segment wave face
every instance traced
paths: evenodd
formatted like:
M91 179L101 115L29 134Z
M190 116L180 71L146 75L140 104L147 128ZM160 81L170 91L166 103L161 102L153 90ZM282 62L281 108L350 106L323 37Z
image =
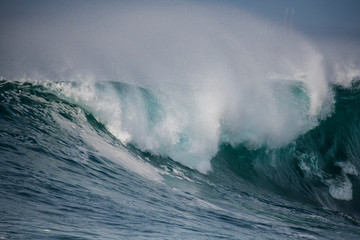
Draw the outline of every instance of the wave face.
M152 138L163 130L171 138L171 132L161 126L171 112L165 104L173 104L167 95L148 89L118 82L102 82L84 85L77 82L41 83L16 82L2 80L0 84L1 158L1 238L61 239L66 238L93 239L102 238L165 238L169 237L202 238L236 238L240 236L256 236L261 239L271 238L284 239L353 239L358 237L360 209L359 180L359 116L360 90L356 82L349 88L334 86L335 105L332 115L317 122L314 127L302 133L289 143L278 147L269 144L255 145L245 141L232 142L226 127L220 126L217 151L211 159L211 170L204 174L187 167L186 162L178 161L171 157L172 151L179 151L177 158L193 144L186 131L193 130L194 124L180 133L178 142L159 143L158 152L153 152L139 142L137 134ZM308 99L301 85L284 86L280 83L279 88L292 93L293 104L308 110ZM160 152L162 148L170 148L170 152ZM190 104L183 106L186 110L192 109ZM159 128L158 132L151 131Z

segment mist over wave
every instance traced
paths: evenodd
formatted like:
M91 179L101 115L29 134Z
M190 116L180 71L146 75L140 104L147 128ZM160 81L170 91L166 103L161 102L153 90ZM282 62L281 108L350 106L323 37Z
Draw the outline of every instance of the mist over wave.
M192 3L159 3L158 4L114 3L104 6L94 3L79 13L79 5L68 11L61 9L56 14L54 9L40 13L15 29L5 25L2 31L2 50L1 73L12 78L57 81L62 80L79 82L75 88L72 83L55 84L62 93L98 113L97 117L105 124L113 134L125 144L131 142L143 150L170 157L189 166L205 172L211 169L210 160L216 154L221 143L226 142L236 146L243 143L252 150L261 147L277 148L288 144L300 135L317 126L318 122L331 114L334 105L333 94L329 84L334 82L348 85L358 73L356 66L337 62L337 53L328 61L314 42L298 33L289 31L239 9L234 9L218 4L203 6ZM124 82L150 89L145 93L130 87L125 95L119 96L109 85L100 90L95 87L96 83L103 80ZM17 59L11 63L3 59ZM347 61L355 61L350 56Z
M310 40L295 32L289 32L281 26L277 26L241 10L214 4L205 7L187 3L161 4L156 6L120 3L112 6L93 6L79 13L76 9L69 12L60 12L51 17L51 12L36 17L17 29L5 27L2 44L5 59L14 58L20 60L10 66L2 61L1 68L4 76L24 76L28 79L61 80L80 81L78 88L67 89L62 92L98 111L100 120L104 121L115 136L125 143L132 142L142 149L169 156L203 172L210 170L210 160L216 153L221 142L228 142L235 146L242 143L253 149L265 145L271 148L283 146L317 125L318 121L331 114L333 107L333 94L329 86L330 80L339 82L339 78L330 78L328 73L349 77L341 82L350 83L357 70L340 69L340 64L332 66ZM152 90L159 108L156 117L161 119L154 123L147 115L147 100L132 89L125 99L121 99L109 87L101 93L94 89L94 81L118 81L146 87ZM19 40L26 39L26 43Z

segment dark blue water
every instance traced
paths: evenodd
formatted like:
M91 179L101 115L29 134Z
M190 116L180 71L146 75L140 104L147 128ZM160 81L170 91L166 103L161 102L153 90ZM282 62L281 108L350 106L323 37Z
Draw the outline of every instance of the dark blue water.
M221 141L218 152L210 159L211 170L204 173L172 159L168 156L142 149L141 145L132 139L125 145L120 141L105 115L104 104L101 108L65 94L63 89L79 89L76 83L59 83L55 90L53 84L44 83L40 84L2 80L0 84L0 239L356 239L360 238L359 143L360 91L356 82L349 88L333 87L335 98L334 112L313 128L300 135L288 144L275 148L263 146L251 147L245 143L236 145ZM140 97L146 100L150 124L160 120L163 112L161 98L149 90L120 83L108 82L93 85L101 92L109 85L123 101L130 101L134 88ZM129 106L140 107L133 98L132 104L117 106L130 115ZM179 142L184 149L188 141L185 133Z

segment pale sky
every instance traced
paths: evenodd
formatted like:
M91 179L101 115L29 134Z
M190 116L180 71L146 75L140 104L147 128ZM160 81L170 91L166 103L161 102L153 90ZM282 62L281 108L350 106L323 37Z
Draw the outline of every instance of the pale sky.
M220 1L210 0L191 0L187 1L205 5L213 3L237 7L244 9L267 20L279 23L280 24L284 22L285 12L288 8L290 14L294 8L294 27L299 30L313 34L347 34L356 37L360 37L360 0L224 0ZM120 2L118 1L84 1L80 0L76 1L62 0L53 1L51 0L34 0L30 1L22 0L0 0L0 20L2 24L9 19L20 19L26 16L34 16L43 14L50 10L54 12L65 12L77 7L86 9L90 5L98 5L101 9L101 5L105 5L110 2ZM154 1L149 0L137 2L152 3L162 2L157 0ZM121 1L124 2L135 2L133 1ZM162 1L165 2L176 2L174 1Z
M170 53L174 51L183 57L184 63L199 58L197 62L207 62L207 58L215 58L221 55L207 56L195 53L200 49L211 52L218 47L212 48L211 43L226 41L221 37L229 32L233 34L250 35L249 39L254 39L249 43L253 48L258 39L260 45L271 44L260 40L255 32L276 32L275 26L283 30L286 8L290 17L294 8L293 31L312 40L319 40L322 48L325 42L335 40L341 44L332 45L330 49L337 50L345 47L347 59L349 54L356 59L358 46L350 46L350 42L360 44L360 0L224 0L220 1L210 0L165 1L161 0L121 1L110 0L106 1L96 0L0 0L0 75L11 76L7 73L20 73L35 70L45 74L54 69L63 72L82 68L111 73L115 71L119 72L122 68L139 70L138 65L144 66L151 65L152 61L145 62L145 55L152 56L153 52L163 55L164 65L168 63L165 59L174 59ZM254 18L262 22L244 33L240 29L245 29L254 22ZM282 41L282 33L272 40L276 42ZM249 12L252 18L241 18ZM170 10L164 5L176 6ZM213 10L207 12L206 6ZM224 25L217 24L224 20ZM135 64L128 66L132 60ZM188 43L187 49L184 42ZM141 47L145 48L141 53ZM149 31L152 27L154 32Z

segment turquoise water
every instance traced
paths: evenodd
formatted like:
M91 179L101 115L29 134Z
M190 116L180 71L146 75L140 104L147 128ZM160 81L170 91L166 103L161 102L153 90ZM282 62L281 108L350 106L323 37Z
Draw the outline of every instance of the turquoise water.
M275 81L272 87L280 105L295 120L299 115L306 124L294 125L299 126L286 143L279 142L277 134L270 138L267 132L248 124L243 129L247 134L235 136L232 119L227 112L220 118L217 135L206 135L210 120L206 118L199 118L198 110L191 102L197 91L191 92L183 99L152 88L144 88L117 82L97 82L85 85L77 82L40 82L36 83L1 80L0 88L0 239L356 239L360 237L359 144L360 89L355 80L350 87L330 86L334 97L330 113L322 117L313 117L305 112L310 109L310 99L304 86L297 82L283 84ZM183 115L188 117L180 123L169 120ZM202 143L212 145L215 140L215 147L203 147ZM290 108L282 106L284 97ZM253 118L253 124L264 122ZM260 136L268 139L259 142Z

